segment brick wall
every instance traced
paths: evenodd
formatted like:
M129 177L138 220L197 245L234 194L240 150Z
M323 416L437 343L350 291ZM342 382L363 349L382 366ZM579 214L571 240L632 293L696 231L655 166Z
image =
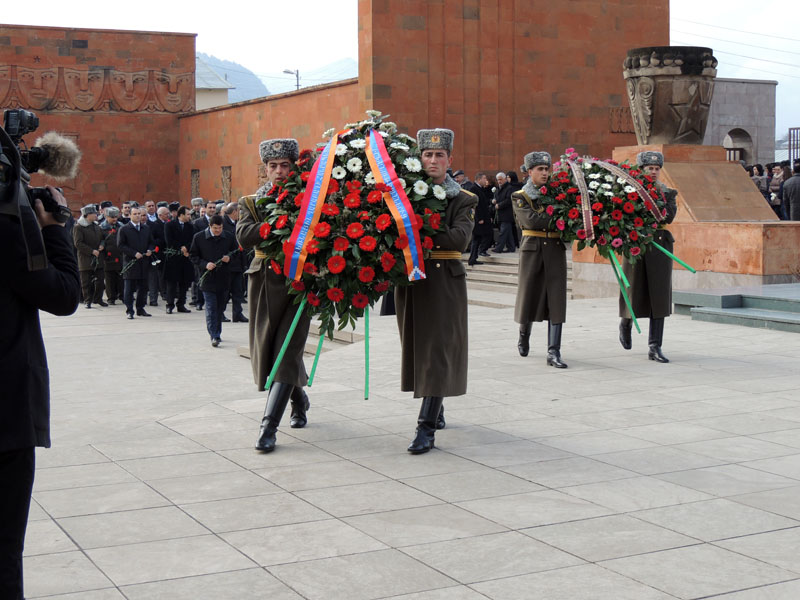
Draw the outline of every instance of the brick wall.
M0 108L24 108L34 111L40 118L39 130L25 138L30 145L41 132L55 130L75 139L83 152L80 173L74 180L62 183L73 210L90 202L136 200L172 201L178 197L178 115L194 109L195 34L99 30L0 25ZM34 176L34 184L51 183L41 176Z

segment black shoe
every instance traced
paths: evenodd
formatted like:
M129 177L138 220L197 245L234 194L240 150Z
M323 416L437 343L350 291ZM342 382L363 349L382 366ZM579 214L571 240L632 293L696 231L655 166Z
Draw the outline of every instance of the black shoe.
M629 350L632 348L632 320L630 319L622 318L619 325L619 340L621 344L624 349Z
M446 425L444 414L444 409L443 403L436 421L436 429L439 430L445 429Z
M301 388L298 395L294 391L291 396L300 395L302 397L295 399L297 398L292 397L291 404L292 408L291 412L290 425L291 428L302 428L306 426L307 422L307 412L310 408L310 402L306 393Z
M650 345L648 355L649 360L655 361L661 363L670 363L669 359L663 355L660 346L654 345Z
M221 318L221 322L226 323L231 321L230 319L223 315Z
M133 320L134 318L134 317L133 313L127 313L127 317L129 320Z
M202 311L204 310L204 306L196 306L196 311Z
M191 313L192 311L184 306L178 306L177 309L176 309L178 313Z
M149 306L153 307L157 307L158 306L158 302L156 301L150 301L149 304Z
M661 347L663 342L664 318L650 318L649 337L649 347L648 358L651 360L662 363L667 363L670 361L662 354Z
M169 307L167 307L166 310L166 314L173 314L173 308Z
M92 302L88 302L84 304L86 309L90 309L92 308L91 303Z
M274 382L271 386L264 415L262 419L260 430L259 437L255 446L256 450L266 453L274 450L276 442L276 436L279 424L287 405L294 386L278 382Z
M220 342L219 338L213 338L211 341L211 342L212 347L216 347L215 348L219 346Z
M113 305L111 306L115 305L115 300L109 300L108 303L108 305Z
M196 302L194 301L190 301L188 304L191 306L195 306L196 304Z
M564 369L568 367L568 365L562 361L560 353L561 343L562 323L555 324L549 323L548 332L548 342L547 365L555 367L555 368Z
M525 324L521 324L520 327L518 345L518 349L520 356L524 357L528 356L529 352L529 341L531 329L530 322Z
M102 307L108 307L109 305L109 304L101 300L96 303L97 304Z
M479 256L488 257L490 257L491 256L487 253L489 252L479 252Z
M240 317L235 317L233 318L233 322L249 323L249 319L247 317L243 316L238 316Z
M475 261L473 262L468 262L469 267L470 266L479 265L485 264L481 261Z
M153 316L149 313L148 313L143 309L138 309L136 313L138 315L136 316L145 317L150 317Z
M418 419L418 425L416 431L416 435L414 439L407 449L411 454L421 454L430 451L435 445L435 439L436 423L443 401L443 397L424 397L422 402Z

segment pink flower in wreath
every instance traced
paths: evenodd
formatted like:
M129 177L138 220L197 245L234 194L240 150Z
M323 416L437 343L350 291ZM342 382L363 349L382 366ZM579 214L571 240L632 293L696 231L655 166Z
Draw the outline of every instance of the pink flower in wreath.
M546 209L546 211L548 215L552 216L554 212L554 206L552 205L548 205Z
M640 254L641 252L641 248L637 246L635 246L630 249L630 253L632 256L636 256Z
M556 222L556 227L561 231L563 231L565 228L565 221L562 219L558 219Z
M618 248L623 245L623 242L621 238L614 238L611 243L612 247L617 248Z

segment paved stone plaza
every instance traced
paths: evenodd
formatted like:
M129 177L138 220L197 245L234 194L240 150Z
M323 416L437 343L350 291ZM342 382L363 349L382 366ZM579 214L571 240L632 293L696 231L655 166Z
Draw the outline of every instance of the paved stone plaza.
M254 390L249 363L235 352L247 339L246 324L224 324L221 348L211 348L201 313L165 315L160 307L151 319L125 320L123 307L83 309L71 318L42 317L52 373L52 449L40 451L26 550L26 597L92 600L400 599L405 600L657 600L717 597L727 600L797 600L800 587L800 335L700 322L679 315L667 319L664 352L673 361L665 366L646 360L646 333L634 337L634 351L623 351L617 340L616 299L571 301L564 333L565 372L544 366L545 326L534 325L531 357L518 357L512 310L470 306L470 383L468 396L445 400L448 429L437 434L437 450L417 457L404 451L412 436L419 402L399 391L399 348L394 318L372 317L370 399L364 402L364 344L324 352L313 388L307 429L282 428L275 453L262 456L253 450L265 397Z

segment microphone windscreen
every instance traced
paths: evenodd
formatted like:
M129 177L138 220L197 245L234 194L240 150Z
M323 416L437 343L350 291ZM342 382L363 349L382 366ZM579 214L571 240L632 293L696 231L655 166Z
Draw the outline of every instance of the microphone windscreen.
M76 176L81 157L81 153L74 141L52 131L46 133L35 141L34 146L46 150L45 156L40 165L39 172L57 179L70 179Z

